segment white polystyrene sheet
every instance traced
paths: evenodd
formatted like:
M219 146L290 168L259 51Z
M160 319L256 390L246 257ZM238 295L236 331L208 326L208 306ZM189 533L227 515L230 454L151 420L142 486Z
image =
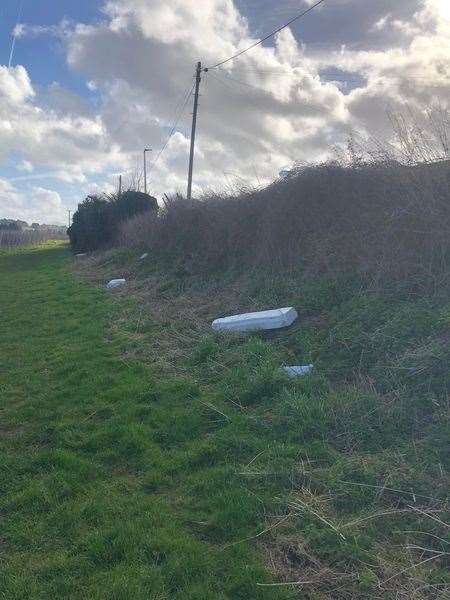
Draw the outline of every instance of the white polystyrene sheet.
M227 317L219 318L213 321L212 328L217 331L234 331L238 332L246 331L265 330L276 329L289 326L296 320L298 316L296 310L292 307L286 307L284 308L274 309L263 311L234 315Z
M119 287L125 284L126 280L122 278L118 278L120 279L113 279L108 282L106 287L109 289L113 289L114 288Z
M300 377L306 375L311 372L313 368L313 364L306 365L302 365L286 366L281 367L282 371L283 371L291 377Z

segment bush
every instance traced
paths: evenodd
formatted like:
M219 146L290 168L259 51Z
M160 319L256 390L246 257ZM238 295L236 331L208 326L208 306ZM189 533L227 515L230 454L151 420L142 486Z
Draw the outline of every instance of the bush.
M137 191L129 190L116 197L113 202L113 211L118 222L124 221L138 214L145 212L149 210L156 211L158 207L157 199L145 193Z
M79 206L73 217L73 221L68 233L73 250L78 251L91 251L111 245L117 237L120 223L138 214L150 211L155 214L157 207L157 200L151 196L137 191L129 190L120 195L106 196L88 196Z
M131 248L143 248L147 246L149 242L153 237L154 233L154 229L158 226L158 221L156 217L156 211L148 211L145 213L140 213L121 223L119 229L117 240L120 246Z
M78 210L74 213L72 224L68 231L69 238L73 249L79 251L88 251L93 250L109 243L112 241L112 227L110 206L108 200L104 198L96 196L89 196L78 206Z
M440 286L448 276L448 264L450 257L450 189L449 162L405 166L392 161L344 166L334 163L298 169L264 189L244 192L234 196L212 195L190 202L178 196L168 203L156 221L146 228L147 245L153 253L180 263L188 263L189 270L203 273L237 268L247 270L258 266L278 268L298 268L314 277L326 274L336 279L342 273L364 278L374 289L396 284L418 291ZM128 241L133 239L133 227L142 228L138 218L127 225L126 236ZM142 240L142 234L134 236Z

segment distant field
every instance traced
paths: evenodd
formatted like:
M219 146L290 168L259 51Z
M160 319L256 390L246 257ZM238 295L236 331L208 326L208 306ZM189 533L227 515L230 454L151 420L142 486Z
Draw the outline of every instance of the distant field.
M348 279L344 287L323 277L307 281L255 271L245 282L196 277L183 270L137 260L138 253L124 249L81 260L74 276L71 255L59 242L0 254L1 460L0 597L10 600L58 598L141 600L410 599L443 599L449 591L448 428L449 349L450 309L447 298L380 297L363 292ZM217 337L208 330L211 317L229 311L280 304L297 306L301 317L295 327L279 334ZM297 381L280 375L279 364L314 362L315 374ZM128 287L108 295L102 286L109 277L122 275L128 278Z
M66 235L50 231L34 230L17 231L11 230L0 230L0 248L10 248L29 245L36 244L51 240L66 240L68 239Z

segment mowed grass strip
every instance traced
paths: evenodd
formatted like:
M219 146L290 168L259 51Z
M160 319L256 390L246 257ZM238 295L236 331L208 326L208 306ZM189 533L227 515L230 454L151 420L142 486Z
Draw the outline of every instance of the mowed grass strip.
M292 597L291 589L263 587L256 584L271 581L251 543L223 544L254 535L265 522L260 499L246 488L231 466L215 456L222 451L207 440L217 428L217 414L193 401L199 391L191 381L166 380L139 363L122 360L119 341L109 335L114 310L106 291L77 282L68 269L69 253L63 245L57 243L0 254L0 322L0 518L0 597L9 600L60 598L107 599L247 599Z

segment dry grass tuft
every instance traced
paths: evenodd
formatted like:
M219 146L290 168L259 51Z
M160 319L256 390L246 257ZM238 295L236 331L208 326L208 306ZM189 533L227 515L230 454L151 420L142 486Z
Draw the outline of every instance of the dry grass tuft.
M137 217L123 226L120 239L125 246L147 247L154 255L179 265L193 273L215 273L234 269L247 270L260 266L275 269L301 269L313 277L324 274L335 277L345 272L360 276L374 289L390 286L407 287L417 293L438 289L448 283L448 262L450 254L450 161L406 167L394 161L355 163L349 167L334 163L298 169L262 190L243 192L234 196L211 195L189 203L179 195L168 202L157 219Z

